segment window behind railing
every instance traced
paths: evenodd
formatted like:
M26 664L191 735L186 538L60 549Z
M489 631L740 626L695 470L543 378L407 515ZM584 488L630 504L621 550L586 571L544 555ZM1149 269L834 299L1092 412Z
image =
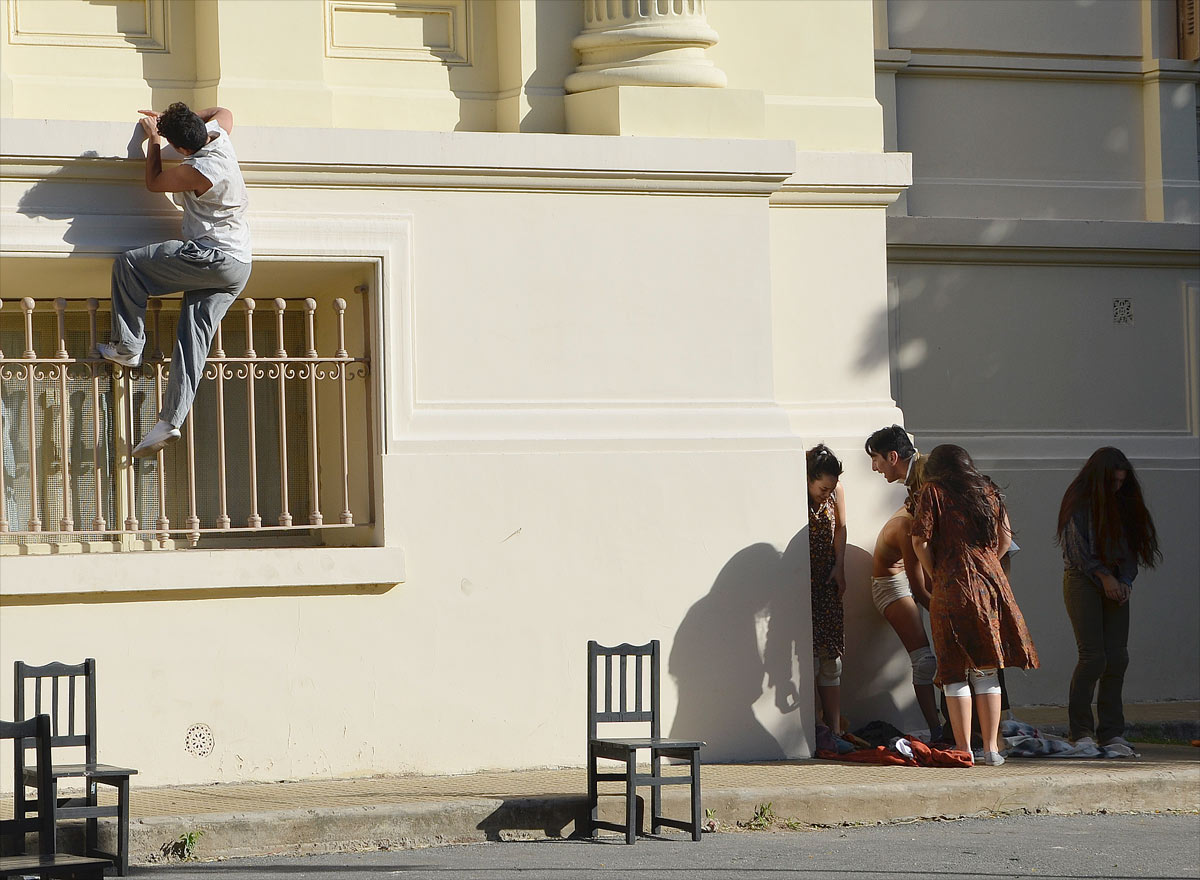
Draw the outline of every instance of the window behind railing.
M132 459L131 448L154 425L167 381L179 300L151 299L143 366L130 369L115 366L97 357L94 344L107 336L108 314L95 299L80 302L25 299L0 305L0 545L78 544L110 541L130 547L154 539L162 547L181 535L194 545L227 546L240 539L285 543L309 541L319 530L370 524L370 423L369 362L361 300L350 317L353 354L347 348L348 303L339 297L319 309L315 299L236 302L221 325L181 439L149 459Z

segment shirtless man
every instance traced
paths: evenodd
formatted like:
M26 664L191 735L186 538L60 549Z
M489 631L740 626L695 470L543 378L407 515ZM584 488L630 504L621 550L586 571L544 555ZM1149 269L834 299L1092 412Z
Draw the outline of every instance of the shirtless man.
M922 568L913 549L910 534L912 515L902 506L885 524L878 536L873 555L872 580L872 597L877 608L894 630L908 652L912 666L912 680L918 704L930 730L931 740L936 740L941 733L933 682L938 667L926 633L919 605L928 609L930 597Z

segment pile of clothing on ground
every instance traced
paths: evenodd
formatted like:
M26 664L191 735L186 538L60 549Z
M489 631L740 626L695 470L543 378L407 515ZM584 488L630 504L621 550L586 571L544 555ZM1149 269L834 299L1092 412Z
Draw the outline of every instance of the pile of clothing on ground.
M956 749L952 743L947 743L941 730L919 732L907 734L885 721L874 721L850 733L836 735L825 725L817 725L817 758L884 765L964 767L983 762L983 752L977 750L972 754ZM1005 758L1036 758L1043 757L1066 758L1115 758L1140 756L1127 741L1119 737L1100 747L1090 738L1082 738L1073 743L1065 738L1041 732L1030 724L1013 719L1005 719L1000 723L1001 753Z
M1031 725L1014 719L1006 719L1001 722L1000 733L1009 747L1004 753L1006 757L1047 757L1066 758L1101 757L1106 758L1141 757L1124 737L1117 737L1099 746L1091 737L1082 737L1073 743L1064 738L1044 733Z

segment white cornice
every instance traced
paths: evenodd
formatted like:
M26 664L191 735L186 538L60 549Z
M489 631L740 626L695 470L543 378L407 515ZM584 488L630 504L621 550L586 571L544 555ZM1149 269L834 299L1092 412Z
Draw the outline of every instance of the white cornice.
M885 207L895 201L912 180L912 154L897 152L880 153L803 151L796 154L796 170L771 197L771 207Z
M250 127L236 129L235 140L245 176L250 186L378 187L418 189L644 192L677 194L704 193L763 196L773 192L795 170L795 149L791 141L669 138L632 138L512 133L370 131ZM52 176L59 180L134 181L142 179L142 151L132 124L6 119L0 129L0 154L5 178L37 180Z

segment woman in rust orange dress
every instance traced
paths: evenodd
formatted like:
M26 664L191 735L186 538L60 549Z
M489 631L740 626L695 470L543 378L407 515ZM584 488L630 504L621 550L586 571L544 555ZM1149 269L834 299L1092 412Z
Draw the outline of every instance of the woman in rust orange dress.
M936 447L925 460L924 483L917 500L911 535L919 559L932 576L931 627L938 668L936 682L945 692L957 749L970 753L972 694L979 717L985 765L1004 764L997 742L1002 699L997 673L1003 667L1035 668L1039 665L1036 651L1000 563L1011 542L1011 532L1003 499L992 480L979 473L963 448L949 444Z

